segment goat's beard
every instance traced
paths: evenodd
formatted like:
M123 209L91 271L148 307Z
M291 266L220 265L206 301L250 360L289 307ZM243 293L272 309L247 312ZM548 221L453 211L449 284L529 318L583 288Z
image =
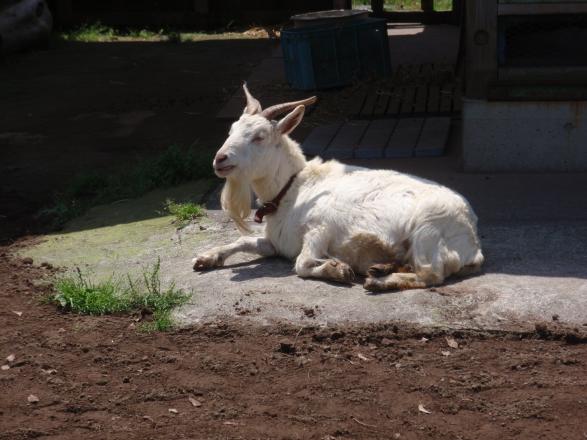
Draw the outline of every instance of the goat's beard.
M238 180L233 178L227 178L221 194L221 205L235 223L241 234L247 234L251 232L250 227L245 223L245 219L251 214L251 187L249 183L242 180Z

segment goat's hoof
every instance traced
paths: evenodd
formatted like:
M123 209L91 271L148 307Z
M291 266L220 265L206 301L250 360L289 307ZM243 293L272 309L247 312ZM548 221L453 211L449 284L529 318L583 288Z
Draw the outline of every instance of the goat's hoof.
M335 261L331 261L330 264L335 268L336 272L336 281L346 284L352 284L355 278L355 274L351 267L347 264L343 262Z
M222 266L224 261L217 255L202 255L197 257L192 260L193 270L196 271L203 271Z
M380 292L385 291L394 290L392 286L389 285L389 284L375 278L369 277L368 277L363 285L364 289L369 291L372 292Z
M376 264L370 267L367 272L369 277L375 278L384 276L388 275L397 271L397 265L392 263L393 264Z

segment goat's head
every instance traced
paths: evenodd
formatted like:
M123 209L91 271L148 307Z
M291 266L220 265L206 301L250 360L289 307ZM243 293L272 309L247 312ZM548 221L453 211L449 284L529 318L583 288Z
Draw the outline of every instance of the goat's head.
M279 153L275 150L280 144L281 137L292 132L301 121L303 117L306 105L313 104L316 100L316 96L304 100L276 105L263 110L259 101L252 96L245 83L243 87L247 102L243 113L239 120L232 124L229 135L224 144L218 151L214 159L213 164L216 175L220 177L233 177L254 180L272 163L272 155ZM280 121L273 120L284 113L289 113Z

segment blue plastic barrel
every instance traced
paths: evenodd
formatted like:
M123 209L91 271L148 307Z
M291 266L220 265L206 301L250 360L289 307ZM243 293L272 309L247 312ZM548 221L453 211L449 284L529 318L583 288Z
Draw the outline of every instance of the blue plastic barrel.
M308 26L282 30L281 39L287 81L293 88L302 90L323 89L347 85L358 79L392 75L386 23L385 19L368 18L363 20L349 22L348 24Z

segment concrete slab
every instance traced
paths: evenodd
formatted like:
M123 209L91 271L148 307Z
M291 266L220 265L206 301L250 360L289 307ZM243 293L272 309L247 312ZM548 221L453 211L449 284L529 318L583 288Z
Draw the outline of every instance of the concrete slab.
M587 171L587 102L492 102L465 99L463 103L463 148L464 166L467 171Z
M191 303L178 312L181 322L189 323L206 321L221 316L243 316L261 322L284 320L296 323L325 325L343 322L378 322L399 320L421 325L473 329L521 329L529 322L545 319L549 320L556 314L562 322L581 325L587 322L587 254L581 251L583 243L577 241L569 247L574 237L587 236L587 224L552 225L519 224L484 227L481 232L488 261L483 275L463 280L454 280L446 285L435 289L407 291L370 296L359 283L352 287L340 286L312 280L303 280L293 274L291 262L280 259L253 259L243 256L233 257L224 268L200 274L187 274L185 267L188 261L172 263L177 275L174 279L184 288L193 288L196 293ZM206 240L198 240L196 252L209 246L229 242L237 236L232 226L226 222L222 228L207 235ZM308 308L313 310L313 317L306 316Z
M242 255L232 257L224 268L203 273L193 273L190 263L192 256L214 246L230 242L239 236L236 230L220 211L212 210L202 222L177 231L170 219L153 209L171 195L195 193L195 188L184 187L178 190L156 192L140 199L96 208L70 225L63 233L48 237L44 242L23 251L22 256L32 256L38 264L43 261L70 267L83 266L97 277L132 273L161 259L162 281L193 292L192 300L175 314L179 322L185 324L209 321L224 317L242 318L260 323L284 321L301 325L326 325L344 322L366 322L403 321L415 324L462 329L524 329L528 323L558 315L560 322L577 325L587 324L587 255L582 237L587 237L587 222L495 221L495 217L483 223L480 229L487 261L483 275L463 280L453 280L439 288L372 295L364 291L360 283L350 287L299 278L292 272L292 262L277 258L263 259Z

